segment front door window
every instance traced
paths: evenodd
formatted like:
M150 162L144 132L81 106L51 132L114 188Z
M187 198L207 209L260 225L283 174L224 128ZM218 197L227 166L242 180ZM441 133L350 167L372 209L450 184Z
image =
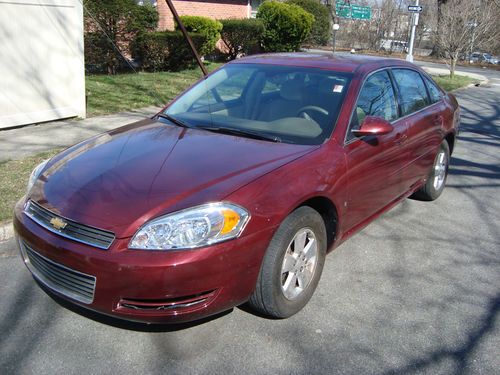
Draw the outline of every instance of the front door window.
M394 121L398 116L396 99L392 84L387 71L380 71L370 76L364 84L358 99L355 110L352 116L347 137L347 141L354 138L350 130L358 129L366 116L373 116L380 117L390 122Z

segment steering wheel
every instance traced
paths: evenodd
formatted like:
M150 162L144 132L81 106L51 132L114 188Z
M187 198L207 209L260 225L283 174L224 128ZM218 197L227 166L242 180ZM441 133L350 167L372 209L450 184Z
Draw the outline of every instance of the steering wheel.
M305 119L314 121L308 113L307 115L307 111L313 111L321 113L323 115L327 116L330 114L326 110L320 107L312 105L308 105L308 106L301 107L297 112L296 116L305 118Z

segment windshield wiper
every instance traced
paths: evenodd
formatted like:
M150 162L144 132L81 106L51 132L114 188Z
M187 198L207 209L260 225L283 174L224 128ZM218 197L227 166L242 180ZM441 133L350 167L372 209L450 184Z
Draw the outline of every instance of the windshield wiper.
M188 124L176 118L164 113L160 113L155 116L157 117L166 119L178 126L186 128L190 128L192 127Z
M263 134L244 129L239 129L226 127L208 126L196 126L196 128L203 129L209 131L225 134L233 135L237 135L249 138L268 141L279 143L282 142L280 138L276 136L265 135Z

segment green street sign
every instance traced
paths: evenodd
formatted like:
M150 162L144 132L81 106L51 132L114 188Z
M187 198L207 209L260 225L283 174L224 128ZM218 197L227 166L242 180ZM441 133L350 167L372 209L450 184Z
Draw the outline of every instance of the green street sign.
M352 5L347 4L340 0L336 2L336 14L338 17L351 19L370 20L371 18L371 8L366 6Z
M370 20L371 18L371 8L366 6L351 5L351 17L354 19Z
M348 5L339 5L337 2L336 10L336 14L338 17L347 18L351 18L351 7Z

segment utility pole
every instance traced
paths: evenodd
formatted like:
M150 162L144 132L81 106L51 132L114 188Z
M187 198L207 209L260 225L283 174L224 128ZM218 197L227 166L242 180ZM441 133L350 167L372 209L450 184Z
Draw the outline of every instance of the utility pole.
M406 57L406 61L413 62L413 50L416 30L416 26L418 25L419 16L419 12L415 12L413 16L413 22L411 32L409 47L408 53ZM413 6L418 7L419 5L419 0L415 0L415 5Z
M470 51L469 61L470 60L473 53L475 38L475 34L476 28L478 25L475 19L473 22L466 24L471 27L472 27L473 31L472 32L471 46Z

